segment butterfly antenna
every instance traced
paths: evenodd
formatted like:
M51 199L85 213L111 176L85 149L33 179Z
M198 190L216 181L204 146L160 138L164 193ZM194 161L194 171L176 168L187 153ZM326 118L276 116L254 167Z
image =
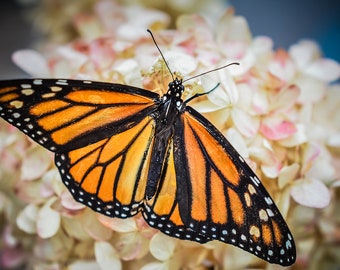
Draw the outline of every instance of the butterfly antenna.
M241 64L237 62L234 62L230 63L226 65L210 70L194 76L184 80L183 83L189 80L205 75L212 72L217 71L221 69L223 69L229 66L233 65L237 65Z
M166 65L170 73L173 80L175 80L173 74L173 73L170 68L164 56L157 43L151 31L152 30L147 29L147 30L151 36L152 39L160 54L164 61L164 62Z

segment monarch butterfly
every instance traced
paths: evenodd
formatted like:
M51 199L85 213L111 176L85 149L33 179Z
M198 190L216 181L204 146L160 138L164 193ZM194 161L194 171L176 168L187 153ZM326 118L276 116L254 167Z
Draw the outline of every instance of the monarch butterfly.
M76 200L98 212L111 217L128 218L141 212L149 225L172 237L204 243L214 239L237 246L269 262L286 266L294 263L296 255L294 240L290 231L274 202L255 174L223 135L207 119L187 104L196 96L184 101L181 98L184 88L182 80L174 77L165 95L161 96L153 92L131 86L90 81L55 79L32 79L0 81L0 116L47 149L55 153L55 163L59 171L63 182Z

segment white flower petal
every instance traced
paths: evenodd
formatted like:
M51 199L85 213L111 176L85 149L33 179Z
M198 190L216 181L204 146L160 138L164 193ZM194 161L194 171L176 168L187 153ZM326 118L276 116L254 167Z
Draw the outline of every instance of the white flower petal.
M32 148L27 152L27 156L24 158L21 169L21 179L26 180L33 180L38 178L42 176L47 170L51 164L52 160L53 159L49 158L48 153L42 148L37 146Z
M100 267L100 269L104 270L109 269L113 269L117 270L122 269L122 264L119 258L117 251L107 242L95 242L94 250L96 259L97 262Z
M27 233L31 233L32 234L36 232L36 225L38 213L39 210L37 206L32 204L29 204L20 212L16 219L16 222L19 228L25 232Z
M122 219L118 218L110 218L106 216L102 215L99 215L98 218L99 221L107 227L110 228L115 231L123 233L129 232L133 232L137 230L137 225L135 219L133 218Z
M136 60L129 59L125 61L114 67L114 71L115 70L121 73L124 77L126 84L131 85L138 87L142 87L142 79L140 75L140 68Z
M223 108L225 106L220 106L213 103L209 100L203 100L189 105L201 113L205 113L214 112L218 110Z
M322 182L312 178L307 179L301 179L296 181L293 186L291 190L291 194L295 201L300 204L308 207L319 208L323 208L329 205L330 201L330 193L328 189Z
M325 82L330 82L338 80L340 76L340 66L336 61L329 59L324 59L320 58L322 59L318 59L305 69L305 73L318 79Z
M153 263L149 263L143 266L140 270L169 270L168 263L166 262L151 262Z
M163 261L168 260L173 254L177 243L176 239L171 238L161 233L156 233L153 237L150 242L150 251L153 256L157 259Z
M232 111L232 118L234 123L237 128L241 133L242 134L247 137L252 137L256 135L258 131L260 125L260 121L257 117L253 117L246 112L235 107Z
M278 177L281 167L281 162L276 162L275 164L271 165L262 165L261 168L262 171L266 177L270 178L274 178Z
M237 103L239 97L238 90L235 83L234 79L230 76L228 72L219 69L218 73L219 77L218 81L220 82L220 86L216 89L210 93L209 92L208 98L212 103L216 104L218 108L230 106ZM205 90L208 91L213 88L216 87L217 83L215 82L211 83L210 80L206 79L207 76L204 77L206 78L202 78L202 84Z
M319 80L319 79L313 77L311 76L305 75L300 77L295 80L295 84L300 88L300 95L298 99L299 103L303 104L314 103L319 101L323 98L325 94L326 88L325 82Z
M228 140L242 157L244 158L248 158L249 157L249 153L248 148L245 141L242 136L236 129L232 128L229 128L226 133L226 137Z
M36 51L28 49L24 49L26 50L21 50L17 51L12 55L12 59L17 66L18 66L26 72L34 77L44 78L46 77L50 77L51 75L49 71L48 63L47 62L45 58L41 54Z
M59 229L60 225L61 218L59 213L51 208L51 206L56 200L56 198L52 198L47 201L43 207L39 210L37 218L37 234L42 238L49 238L55 235Z
M278 180L279 188L282 189L292 181L294 180L297 175L300 168L300 164L296 163L291 164L291 165L283 167L280 171Z
M69 266L68 264L67 270L102 270L99 265L95 261L83 260L78 260L74 262L72 262Z
M110 228L104 227L102 223L98 220L96 216L92 216L91 218L87 218L83 220L83 226L84 230L92 237L90 238L101 241L105 241L111 238L113 232Z
M271 54L272 52L273 47L273 43L272 39L266 36L257 36L256 38L255 36L251 45L251 48L257 57L257 58L261 56L262 55L266 55L267 53Z
M329 137L327 143L330 146L336 148L340 148L340 133L336 133L329 135Z
M193 57L185 53L178 51L169 51L164 53L164 56L172 72L177 72L181 74L179 75L182 75L184 79L187 79L188 75L197 69L197 60Z
M289 53L294 60L300 70L303 72L306 67L316 59L320 57L320 50L317 44L314 42L310 40L303 40L298 43L293 45L289 48Z

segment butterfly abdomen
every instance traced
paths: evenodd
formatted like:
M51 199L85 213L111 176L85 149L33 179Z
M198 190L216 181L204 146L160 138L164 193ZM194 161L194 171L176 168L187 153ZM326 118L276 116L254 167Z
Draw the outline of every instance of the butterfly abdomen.
M180 113L178 107L178 102L182 103L184 102L180 99L180 95L175 96L174 93L169 90L168 93L159 99L159 105L156 112L154 113L154 117L156 125L155 130L154 140L152 148L152 154L149 169L145 196L148 199L152 198L155 194L159 184L162 178L163 172L166 167L167 159L168 159L171 142L173 138L175 126L175 122L178 121L178 114ZM170 84L169 87L170 90Z

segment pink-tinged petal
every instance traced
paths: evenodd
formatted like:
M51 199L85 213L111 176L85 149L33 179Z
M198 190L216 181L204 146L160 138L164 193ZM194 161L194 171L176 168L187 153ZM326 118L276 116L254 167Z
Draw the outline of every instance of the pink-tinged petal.
M306 178L304 179L300 179L295 182L291 189L291 194L293 198L296 202L300 204L308 207L319 208L324 208L328 206L330 202L330 193L328 189L322 182L312 178Z
M23 231L27 233L32 234L36 232L36 228L37 224L36 224L38 216L39 209L36 205L30 204L29 204L20 212L16 219L16 222L19 228Z
M284 82L288 82L292 80L295 75L296 71L295 66L293 62L290 58L288 53L286 51L282 50L278 50L274 56L274 58L272 62L268 64L268 70L274 75L279 78Z
M279 174L278 180L279 188L282 189L286 186L290 184L296 177L297 176L300 169L300 165L298 163L294 163L288 166L284 166L281 170Z
M287 138L296 133L297 129L295 124L289 121L280 118L273 115L272 117L270 116L266 117L261 123L260 128L261 133L267 138L271 140L281 140Z
M132 232L137 230L137 225L135 219L133 218L122 219L118 218L111 218L103 215L99 215L98 218L99 221L106 227L118 232L124 233L127 232Z
M198 48L202 48L207 49L214 48L215 44L214 38L208 23L206 19L202 16L194 14L188 15L180 15L176 21L177 29L184 34L182 34L175 38L174 44L178 44L188 53L192 54L197 51Z
M258 131L260 126L260 122L258 118L250 115L246 112L237 108L234 108L231 115L234 123L237 128L240 132L243 135L247 137L252 137L256 135Z
M62 192L60 199L61 199L61 205L66 208L72 210L77 210L84 209L85 207L85 205L80 203L76 201L75 200L71 194L68 190L64 190L66 191Z
M295 126L296 130L292 135L284 139L279 140L279 144L285 147L292 147L303 144L304 143L307 141L307 137L306 130L305 126L301 124L296 124Z
M105 38L98 38L90 43L89 46L89 58L92 62L94 65L96 69L105 69L109 68L112 64L115 57L115 53L112 49L111 42L109 41Z
M23 161L23 163L21 169L21 179L24 180L33 180L38 178L42 176L47 170L50 166L52 161L50 158L46 157L47 153L45 150L40 147L33 147L28 151L26 156Z
M316 78L322 81L326 82L330 82L338 80L340 76L340 65L335 61L331 59L318 59L315 61L304 70L305 74Z
M12 58L13 62L23 70L34 77L42 78L51 76L48 64L46 60L41 54L36 51L28 49L24 50L20 50L15 52L12 56Z
M113 269L118 270L122 269L122 264L116 251L108 242L100 241L102 242L95 242L94 249L96 260L101 269Z
M23 248L15 247L3 247L1 248L0 259L0 267L4 267L6 269L20 269L20 265L24 263L26 259L27 259L25 254L22 249Z
M163 261L168 260L171 256L172 258L175 248L176 248L177 240L173 238L171 238L159 232L159 233L155 234L151 240L150 243L150 251L153 256L157 259Z
M288 85L290 86L284 88L280 88L277 92L274 93L269 96L269 110L272 111L279 112L284 111L294 106L300 95L300 88L295 85Z
M37 218L37 233L40 237L44 239L49 238L55 235L59 229L61 220L60 214L56 211L51 208L51 206L56 200L56 198L52 198L47 201L43 207L39 210Z
M7 247L14 247L18 246L19 243L20 245L20 242L17 236L14 231L15 227L9 224L7 224L3 227L2 236L2 241L1 243Z
M316 161L319 157L321 153L321 149L319 145L315 143L309 143L303 148L302 165L301 172L302 174L306 174L315 163Z
M51 59L50 62L50 66L52 67L57 63L60 61L65 63L70 67L67 67L66 71L70 71L72 69L78 69L88 61L88 45L80 42L76 43L75 43L68 46L62 46L57 48L57 56L54 57L57 59Z

